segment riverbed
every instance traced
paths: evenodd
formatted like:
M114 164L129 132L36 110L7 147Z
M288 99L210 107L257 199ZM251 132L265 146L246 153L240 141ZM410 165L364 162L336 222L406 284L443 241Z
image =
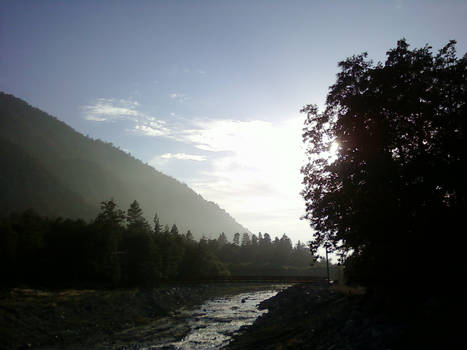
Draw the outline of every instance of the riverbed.
M213 299L206 302L191 312L184 321L190 328L189 332L181 340L172 342L144 347L140 350L171 349L182 350L197 349L210 350L219 349L228 343L241 327L251 325L259 316L268 310L258 310L259 303L276 295L278 291L285 287L281 286L270 290L259 291L244 293L232 296Z
M25 289L13 289L0 295L0 333L4 335L2 347L7 350L29 349L52 350L140 350L163 349L218 349L228 343L241 327L251 325L264 311L258 311L257 306L260 302L273 296L280 290L290 286L283 284L251 283L240 283L185 284L175 284L152 289L116 290L62 290L52 291Z

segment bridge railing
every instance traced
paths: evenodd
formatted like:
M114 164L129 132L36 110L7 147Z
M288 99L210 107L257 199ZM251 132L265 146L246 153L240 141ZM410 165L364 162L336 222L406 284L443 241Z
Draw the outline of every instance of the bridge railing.
M178 282L195 283L232 283L236 282L249 283L283 283L287 284L294 283L309 283L323 285L328 285L327 277L315 276L272 276L268 275L252 276L246 275L244 276L225 276L207 277L203 279L187 279L181 280Z

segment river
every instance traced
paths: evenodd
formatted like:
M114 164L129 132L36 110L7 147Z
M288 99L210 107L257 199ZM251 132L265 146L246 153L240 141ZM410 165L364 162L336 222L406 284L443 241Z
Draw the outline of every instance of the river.
M142 350L176 350L201 349L206 350L215 349L219 349L227 344L231 338L242 326L246 326L251 324L262 314L268 310L258 310L257 306L262 301L276 295L279 290L287 286L275 286L268 290L256 291L244 293L226 297L211 299L195 309L190 310L184 319L184 323L189 326L189 330L183 339L162 344L157 344L140 347L137 347Z
M47 350L173 350L219 349L228 344L241 327L250 325L267 310L258 310L259 303L274 296L281 290L291 286L283 284L253 284L247 286L243 285L236 294L219 297L213 297L194 307L183 307L169 312L166 316L156 318L141 325L135 325L110 333L106 336L101 333L89 336L84 342L76 343L60 343L41 346L34 349ZM161 295L172 296L165 300L170 303L180 298L188 292L196 293L200 289L187 286L161 289L158 294L158 300L164 300ZM233 291L235 288L230 285L224 287Z

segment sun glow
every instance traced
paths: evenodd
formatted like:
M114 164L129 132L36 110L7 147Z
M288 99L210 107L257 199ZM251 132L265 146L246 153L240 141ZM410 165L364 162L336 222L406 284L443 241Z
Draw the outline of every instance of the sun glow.
M339 151L339 144L336 140L332 142L330 147L329 150L328 161L331 163L337 160L338 155Z
M307 223L298 219L304 214L303 200L300 195L302 178L299 170L305 161L304 150L301 137L303 121L300 116L276 122L257 120L244 121L234 120L205 120L196 122L190 129L178 131L174 138L202 151L209 166L202 170L200 176L192 176L186 179L189 185L206 198L214 201L227 210L240 222L254 232L260 231L275 234L289 233L304 241L310 240L310 230ZM291 218L295 220L295 228L291 223Z

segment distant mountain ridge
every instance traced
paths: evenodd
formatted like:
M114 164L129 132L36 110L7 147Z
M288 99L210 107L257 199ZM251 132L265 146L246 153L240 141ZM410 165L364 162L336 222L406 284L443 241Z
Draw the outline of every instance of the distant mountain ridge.
M176 224L181 233L191 230L196 237L203 235L214 238L223 231L230 237L236 232L248 232L248 230L238 223L224 210L214 203L205 200L186 185L162 173L110 144L84 136L63 122L11 95L0 92L0 160L3 165L0 175L0 189L1 193L0 214L4 215L31 207L40 213L46 215L90 219L96 215L101 201L114 198L121 208L126 210L135 198L139 203L150 223L156 211L162 224Z

